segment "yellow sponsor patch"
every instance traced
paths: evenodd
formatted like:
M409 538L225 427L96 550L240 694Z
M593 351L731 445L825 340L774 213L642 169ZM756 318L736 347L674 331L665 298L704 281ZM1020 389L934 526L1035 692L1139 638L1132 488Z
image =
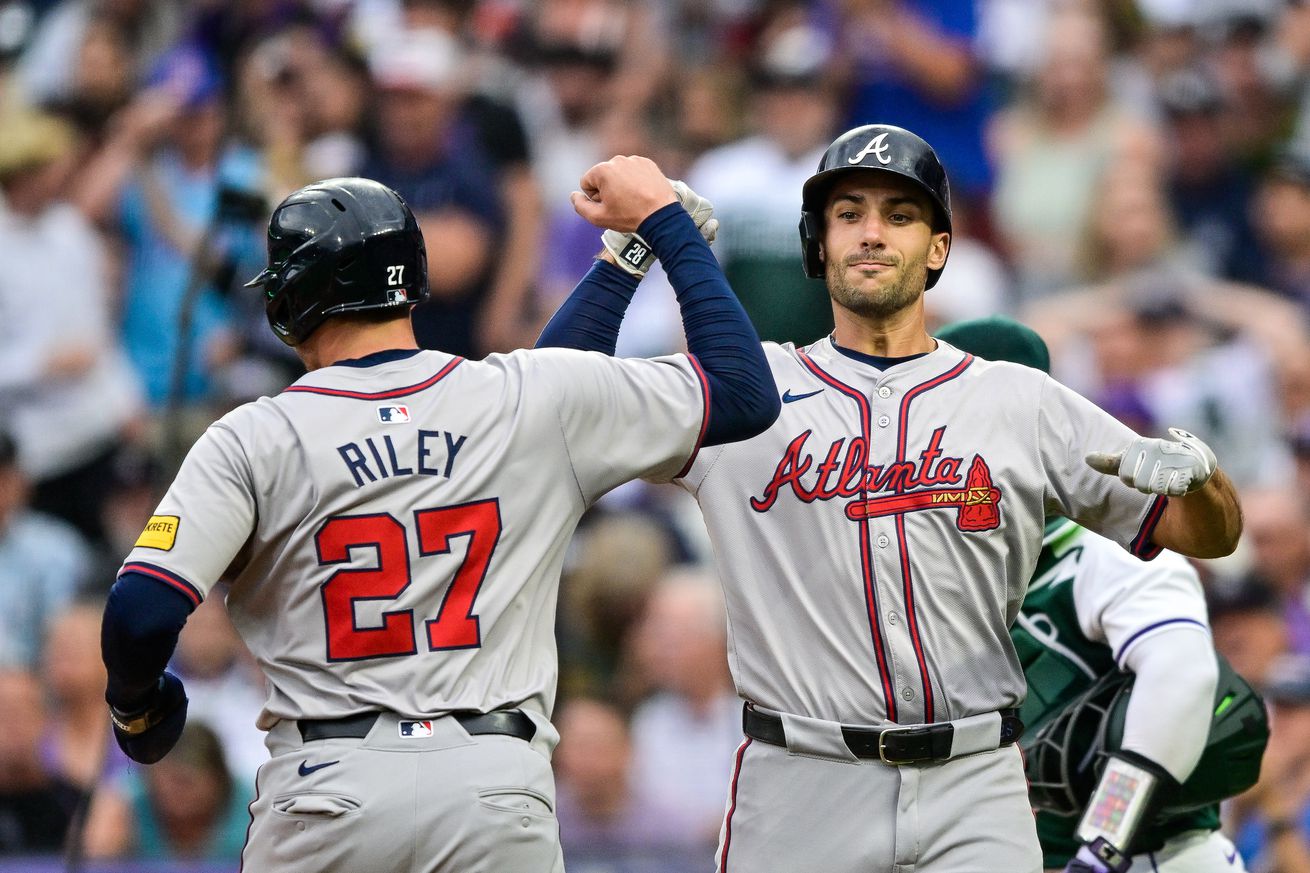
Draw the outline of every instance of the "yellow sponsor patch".
M138 547L152 548L166 551L171 550L174 544L180 520L178 516L152 516L135 544Z

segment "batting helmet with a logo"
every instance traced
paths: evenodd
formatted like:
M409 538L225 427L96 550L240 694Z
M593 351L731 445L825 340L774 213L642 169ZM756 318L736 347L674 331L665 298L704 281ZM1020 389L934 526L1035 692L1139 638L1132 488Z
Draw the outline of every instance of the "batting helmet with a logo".
M335 178L312 184L289 195L274 211L268 227L268 267L246 285L264 287L266 312L272 330L289 346L301 343L327 318L342 314L394 308L403 312L428 297L426 250L420 229L409 207L396 192L378 182L361 178Z
M824 266L820 248L823 236L823 214L830 190L838 177L845 173L860 170L879 170L899 175L915 182L929 195L935 208L934 231L951 233L952 225L949 186L945 170L933 148L918 135L899 127L883 124L872 124L850 130L838 137L825 152L816 171L803 185L800 231L805 273L812 278L824 278ZM933 287L941 272L941 268L928 271L926 287Z

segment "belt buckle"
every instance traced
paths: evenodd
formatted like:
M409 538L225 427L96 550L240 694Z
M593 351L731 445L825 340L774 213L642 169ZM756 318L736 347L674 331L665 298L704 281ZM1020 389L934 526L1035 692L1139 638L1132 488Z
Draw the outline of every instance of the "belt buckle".
M883 763L894 766L899 766L903 763L910 763L888 759L886 752L886 739L888 735L895 734L908 733L916 729L912 726L896 726L883 729L879 734L877 747L879 758Z

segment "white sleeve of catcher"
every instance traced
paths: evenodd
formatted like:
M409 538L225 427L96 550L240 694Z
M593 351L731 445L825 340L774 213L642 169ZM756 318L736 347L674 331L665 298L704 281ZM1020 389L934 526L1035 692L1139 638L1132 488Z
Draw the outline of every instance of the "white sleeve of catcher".
M1156 762L1181 782L1190 776L1205 747L1210 727L1218 670L1211 637L1195 625L1177 624L1138 643L1126 654L1126 664L1137 676L1125 718L1123 748Z

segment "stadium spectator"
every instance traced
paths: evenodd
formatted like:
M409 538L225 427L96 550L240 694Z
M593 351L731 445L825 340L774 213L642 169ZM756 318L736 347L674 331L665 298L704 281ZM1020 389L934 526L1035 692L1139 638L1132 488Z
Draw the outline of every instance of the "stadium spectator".
M152 767L127 770L95 796L88 817L85 837L87 856L94 858L130 857L160 861L222 861L234 863L239 860L249 822L248 805L253 796L253 784L239 784L228 771L221 742L213 731L200 722L189 721L171 752Z
M602 852L617 855L654 849L663 846L664 827L640 803L634 793L629 728L623 714L613 705L598 699L576 698L563 703L554 717L562 738L553 755L557 786L557 816L560 826L560 836L565 858Z
M1088 229L1096 187L1106 167L1124 159L1154 160L1159 151L1154 132L1113 102L1108 80L1109 46L1105 26L1095 11L1070 7L1052 14L1046 35L1041 65L1034 74L1030 92L994 116L989 139L996 163L996 183L992 203L993 221L1016 272L1019 300L1024 302L1079 284L1084 278L1078 258L1079 247Z
M1243 576L1236 578L1211 580L1206 590L1215 647L1230 663L1237 672L1251 681L1257 688L1262 687L1271 664L1290 652L1287 628L1279 596L1266 583L1255 577Z
M652 592L631 637L631 666L646 676L655 693L637 705L630 720L633 792L649 816L665 828L665 842L713 853L725 810L724 783L730 778L734 753L741 740L741 705L731 681L726 658L726 617L722 592L711 572L678 568L664 577Z
M33 506L69 521L92 541L102 537L98 511L108 464L124 435L135 428L140 407L139 386L113 332L111 275L104 244L84 215L63 199L70 176L80 156L76 136L68 125L47 114L21 112L4 116L0 141L0 416L18 444L19 461L34 487Z
M1271 665L1263 689L1265 700L1270 709L1270 737L1261 768L1261 778L1254 788L1231 802L1228 812L1236 835L1234 841L1250 870L1274 873L1310 873L1310 754L1310 662L1304 654L1283 657Z
M92 564L89 549L73 529L53 518L33 511L28 507L29 483L19 467L14 441L0 430L0 665L34 669L38 664L42 640L48 626L73 600L79 586L87 581Z
M713 249L748 315L764 341L808 343L833 330L831 306L821 281L807 278L797 266L796 226L799 208L795 192L813 172L832 137L840 109L826 66L830 51L821 32L805 24L791 24L767 36L754 62L750 108L752 135L707 152L687 170L687 184L714 203L721 227Z
M40 743L45 727L45 709L40 682L35 674L20 668L0 667L0 704L6 716L4 730L0 731L0 856L51 854L62 848L68 828L84 794L75 784L47 767L41 758Z
M468 87L461 49L452 37L436 29L397 33L389 43L376 49L369 61L378 89L378 129L360 174L391 186L407 200L431 244L428 251L430 299L416 308L413 317L417 339L423 348L439 348L462 356L478 356L476 333L479 314L487 303L494 272L503 259L493 258L506 233L506 211L497 167L481 144L481 130L462 110Z
M42 757L50 770L87 791L103 778L112 776L126 768L128 760L110 739L109 723L103 717L106 674L100 654L99 633L104 598L80 600L66 607L50 622L44 641L40 671L48 697L49 717L42 745Z
M180 636L170 666L186 684L189 696L188 720L201 722L214 731L222 745L229 770L240 785L254 786L257 768L270 757L264 743L264 733L254 726L267 694L261 674L232 625L224 604L225 592L220 589L201 603L189 618Z
M1253 207L1256 232L1261 243L1261 284L1297 303L1305 313L1310 313L1310 156L1289 151L1282 154L1261 181Z
M1280 601L1291 650L1297 653L1310 655L1310 512L1302 495L1282 488L1245 492L1242 501L1245 519L1244 538L1251 548L1250 565L1251 574L1262 580L1275 591Z
M126 245L122 327L122 339L153 406L159 410L173 402L195 407L213 398L214 375L234 358L236 346L230 327L230 312L213 281L216 263L228 255L217 238L222 190L258 190L260 159L253 151L226 143L225 85L213 60L192 46L181 46L166 56L152 72L149 87L113 121L115 132L80 175L78 201L87 213L115 227ZM199 294L185 334L181 320L190 295ZM184 356L182 374L175 373L178 356Z

